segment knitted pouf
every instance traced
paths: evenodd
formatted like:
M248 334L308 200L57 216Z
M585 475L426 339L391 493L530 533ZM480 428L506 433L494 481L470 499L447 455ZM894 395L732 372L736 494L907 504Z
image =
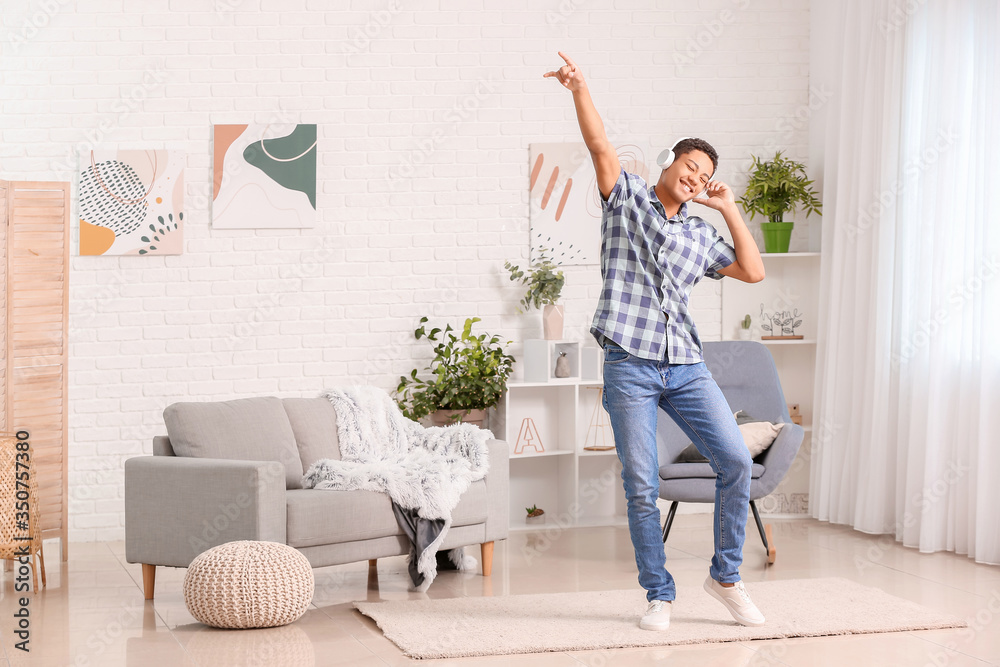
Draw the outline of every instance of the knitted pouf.
M314 581L312 569L306 557L290 546L274 542L252 541L235 541L217 546L202 553L188 567L183 584L184 599L190 613L203 624L220 628L264 628L284 625L295 621L304 614L313 597Z

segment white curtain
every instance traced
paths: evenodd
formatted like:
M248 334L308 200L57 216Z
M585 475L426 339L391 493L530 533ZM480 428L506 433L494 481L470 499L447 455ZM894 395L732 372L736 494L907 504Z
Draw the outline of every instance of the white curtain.
M846 0L838 5L832 28L841 36L822 151L824 202L820 313L810 487L811 514L818 519L848 524L864 532L893 534L898 541L926 552L948 549L988 563L1000 563L1000 144L1000 13L996 0L929 0L923 3L894 0Z

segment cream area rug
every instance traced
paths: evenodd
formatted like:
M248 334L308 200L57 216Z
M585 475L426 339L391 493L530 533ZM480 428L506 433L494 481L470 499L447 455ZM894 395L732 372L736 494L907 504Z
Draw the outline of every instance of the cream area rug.
M822 578L746 583L747 590L768 621L761 627L744 627L736 624L723 606L700 588L679 587L674 605L668 631L644 631L637 625L647 606L644 590L609 591L353 603L360 612L374 619L385 635L411 658L443 658L739 641L777 638L890 632L967 626L964 620L842 578Z

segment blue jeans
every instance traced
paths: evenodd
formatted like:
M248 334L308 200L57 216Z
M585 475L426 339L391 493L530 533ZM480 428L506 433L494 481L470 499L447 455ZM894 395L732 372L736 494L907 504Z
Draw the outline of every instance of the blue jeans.
M610 416L618 456L621 461L629 528L639 574L639 583L647 592L647 600L674 600L676 592L674 579L667 570L659 511L656 502L659 496L660 482L656 431L658 410L662 409L672 418L708 460L716 476L714 519L714 554L710 567L711 577L723 583L738 582L747 519L752 461L728 403L704 362L686 365L644 359L631 355L615 343L605 342L603 405Z

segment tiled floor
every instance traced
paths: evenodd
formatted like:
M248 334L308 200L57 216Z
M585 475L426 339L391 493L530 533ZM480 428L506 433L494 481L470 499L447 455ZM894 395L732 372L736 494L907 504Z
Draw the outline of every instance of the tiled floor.
M299 621L283 628L221 632L196 623L184 607L181 586L185 569L157 568L156 601L147 603L141 598L141 566L124 563L123 543L72 544L70 564L59 568L55 549L47 553L49 588L31 598L31 654L14 649L13 616L17 603L11 573L4 573L0 611L0 633L6 665L159 666L396 665L413 662L384 637L372 621L353 610L350 601L495 595L606 589L637 589L635 566L627 530L621 526L545 532L518 532L496 546L493 577L443 572L426 594L408 592L404 558L381 559L377 579L369 577L367 562L315 570L316 592L312 606ZM741 576L748 582L773 579L842 576L969 619L972 630L943 630L657 648L555 653L418 662L423 665L625 665L805 665L893 665L947 667L1000 665L1000 567L980 565L955 554L923 555L882 538L811 520L773 521L779 558L768 567L754 526L750 524ZM696 586L704 579L712 552L710 514L677 516L668 545L668 567L680 584Z

